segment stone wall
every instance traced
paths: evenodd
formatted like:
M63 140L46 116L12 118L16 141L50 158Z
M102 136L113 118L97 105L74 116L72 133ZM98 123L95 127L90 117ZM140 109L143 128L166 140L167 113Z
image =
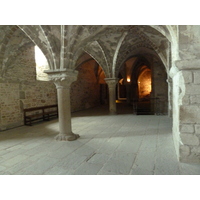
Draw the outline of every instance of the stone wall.
M181 141L180 148L180 152L181 160L184 161L190 160L191 161L200 161L200 106L200 97L199 93L200 89L200 70L185 70L181 72L181 77L182 75L183 79L184 86L181 87L180 102L180 136Z
M151 88L151 71L147 69L146 70L142 72L138 78L139 88L138 87L139 91L139 98L143 98L148 97L150 96Z
M173 132L175 144L176 149L179 160L183 162L200 162L200 133L199 129L200 125L200 103L199 96L200 98L199 92L200 82L199 84L200 76L200 70L180 70L173 78Z
M56 89L55 85L51 82L43 81L36 81L36 66L34 54L34 47L28 49L19 56L17 58L15 62L12 67L7 70L5 77L0 79L0 131L23 125L23 109L26 108L55 104L57 103L57 98ZM92 60L78 67L78 77L76 82L72 83L71 88L71 111L73 112L81 110L86 109L100 105L100 84L104 78L99 76L99 68L94 60Z
M78 72L78 77L76 82L72 83L71 88L71 108L72 112L86 109L100 105L100 84L102 77L99 80L98 69L94 69L96 68L96 61L95 63L94 59L83 64L77 69L79 73Z
M173 71L173 122L173 132L175 144L179 160L183 162L200 162L200 132L199 130L200 124L200 67L199 62L200 64L200 26L179 26L179 52L180 60L176 61L171 71Z
M4 77L0 79L0 130L4 130L15 127L23 125L23 109L26 108L41 106L47 105L56 104L57 100L56 95L56 91L55 87L53 83L47 82L36 81L36 74L34 52L34 47L31 47L23 52L22 54L18 56L12 66L7 71Z

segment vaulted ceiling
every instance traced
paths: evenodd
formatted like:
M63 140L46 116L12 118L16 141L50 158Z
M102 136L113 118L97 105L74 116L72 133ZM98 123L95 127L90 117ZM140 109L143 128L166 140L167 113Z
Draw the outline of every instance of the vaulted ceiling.
M128 26L122 25L101 25L103 26L95 25L51 25L21 25L19 26L0 26L0 64L1 74L3 74L6 68L11 66L17 55L21 53L25 49L36 44L43 52L47 59L51 70L57 70L74 69L82 62L91 57L96 60L103 69L107 77L116 77L121 67L130 57L140 55L152 55L158 57L167 68L170 61L170 35L166 26L156 26L132 25Z

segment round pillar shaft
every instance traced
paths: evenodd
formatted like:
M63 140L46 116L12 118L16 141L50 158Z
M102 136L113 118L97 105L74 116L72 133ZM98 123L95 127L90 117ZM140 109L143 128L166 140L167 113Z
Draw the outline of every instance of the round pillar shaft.
M58 140L66 140L70 141L75 140L80 137L78 134L74 134L72 131L71 118L71 112L70 93L70 87L72 83L72 82L76 81L77 75L78 74L70 70L64 70L62 71L57 71L59 72L52 71L46 72L49 76L50 80L52 80L56 86L57 91L57 95L59 118L59 134L55 137L57 141Z
M57 88L57 96L58 102L59 120L59 126L60 134L63 135L70 135L72 134L71 121L71 117L70 100L70 92L69 88L66 88L61 87Z
M126 100L127 104L129 104L130 106L131 102L131 85L130 84L126 84Z
M106 83L108 84L109 96L109 108L110 114L115 114L117 113L116 104L116 85L118 81L118 79L114 78L105 78Z

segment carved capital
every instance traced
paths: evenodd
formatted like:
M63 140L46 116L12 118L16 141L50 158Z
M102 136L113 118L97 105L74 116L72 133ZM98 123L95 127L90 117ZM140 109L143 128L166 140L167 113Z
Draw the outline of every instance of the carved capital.
M106 83L107 83L109 88L114 88L118 82L119 79L117 78L106 78L104 79Z
M69 70L62 70L64 71L58 70L59 71L53 70L55 71L45 71L45 73L47 73L49 77L49 80L54 82L54 85L55 83L57 89L68 88L70 88L71 83L77 80L78 71L77 73L77 71Z

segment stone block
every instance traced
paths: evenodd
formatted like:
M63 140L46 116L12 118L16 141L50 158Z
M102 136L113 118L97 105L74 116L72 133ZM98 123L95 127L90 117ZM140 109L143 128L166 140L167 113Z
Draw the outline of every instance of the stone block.
M180 119L181 123L199 123L200 119L200 111L199 113L200 106L196 105L189 105L187 106L181 106L180 109Z
M180 163L181 176L182 175L199 175L200 173L200 169L199 164L197 164L191 163L193 164L185 163ZM185 161L187 161L186 159Z
M86 162L85 162L79 166L74 172L73 174L76 175L95 175L99 172L103 165L90 163Z
M28 156L24 155L18 155L13 158L9 159L2 163L3 166L10 167L18 163L19 163L24 160L28 158Z
M180 131L182 132L189 133L194 133L194 128L193 124L182 124L180 127Z
M196 154L200 155L200 146L196 147L193 147L191 150L191 152Z
M193 75L191 71L182 71L182 73L184 80L185 83L192 83L193 81Z
M186 94L193 95L198 95L200 90L199 85L191 84L186 84L185 87Z
M200 95L194 95L190 96L190 103L193 104L200 104Z
M173 175L178 174L180 173L179 166L178 161L177 163L177 158L175 154L175 150L171 143L165 142L161 144L163 145L158 145L157 151L156 155L155 160L154 174L157 175ZM159 138L165 141L167 139L162 138L163 139Z
M76 170L80 165L86 161L87 157L88 156L85 156L79 155L75 153L72 153L70 154L63 159L60 160L57 164L58 167L65 167L67 169L72 170Z
M195 134L200 134L200 124L198 125L199 124L195 125Z
M190 155L190 148L189 147L185 145L181 145L180 148L180 155L182 156L186 156Z
M41 157L37 162L33 163L29 166L21 170L21 175L25 175L23 174L30 175L39 175L43 174L48 170L53 167L57 162L58 164L59 159L54 158L54 159L51 158L47 156L45 157Z
M200 84L200 71L195 71L194 74L194 84Z
M185 105L189 105L190 103L190 95L185 95L182 99L182 104Z
M87 161L87 162L95 164L100 164L104 165L110 157L110 155L104 154L95 154L88 160Z
M115 174L121 174L126 175L124 174L129 174L131 170L131 168L135 159L135 155L131 153L127 153L119 151L118 152L116 151L108 161L108 162L105 163L102 169L103 171L112 172Z
M185 53L184 51L181 53L183 57L184 55L186 59L187 56L187 59L180 60L176 61L176 65L180 70L183 69L199 69L199 65L200 59L194 59L194 56L191 60L191 55L193 54L189 55L187 51ZM188 48L188 44L186 44L182 47L184 48Z
M138 153L137 157L134 163L135 166L136 164L136 167L133 167L137 169L138 168L146 170L153 172L153 170L155 166L155 156L156 152L155 150L151 150L150 146L149 149L141 149Z
M46 175L69 175L73 173L74 171L75 170L64 168L66 167L63 167L59 166L61 167L55 166L54 166L48 170L43 174Z
M196 135L192 134L183 133L180 135L182 143L186 145L194 145L198 146L199 144L199 139Z
M149 170L137 167L133 169L132 169L130 173L132 175L153 175L154 174L153 171L149 171Z

